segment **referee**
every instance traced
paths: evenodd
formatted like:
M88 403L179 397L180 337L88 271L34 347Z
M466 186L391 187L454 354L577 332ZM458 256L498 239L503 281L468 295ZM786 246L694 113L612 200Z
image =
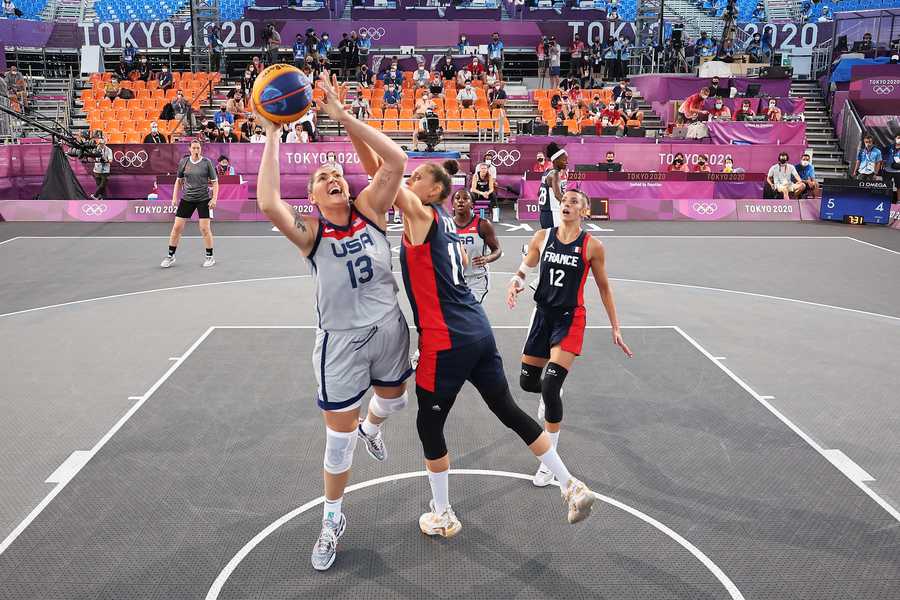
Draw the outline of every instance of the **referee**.
M190 155L181 159L173 193L172 204L177 206L176 216L169 239L168 254L161 264L162 269L173 265L175 261L175 253L186 223L196 210L199 218L199 227L205 244L206 254L202 267L211 267L215 265L213 253L213 238L210 221L211 211L216 205L219 187L215 166L211 160L201 155L201 143L195 139L190 146ZM184 187L184 198L178 202L179 193ZM213 192L210 197L210 186Z

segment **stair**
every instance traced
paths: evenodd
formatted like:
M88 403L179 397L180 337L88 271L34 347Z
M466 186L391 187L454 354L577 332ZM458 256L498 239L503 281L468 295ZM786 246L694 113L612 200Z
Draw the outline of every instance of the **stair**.
M799 21L798 3L792 0L765 0L766 13L770 21Z
M346 0L343 10L340 17L340 20L347 20L347 21L351 20L351 14L352 0Z
M822 93L817 83L794 81L791 86L790 96L805 98L806 106L804 113L807 133L807 145L812 153L816 174L819 179L842 177L846 176L848 166L843 159L843 153L840 149Z
M718 40L721 35L724 23L720 17L712 17L704 10L698 9L695 3L688 0L667 0L664 7L667 20L679 20L684 24L686 33L692 41L700 37L700 32L704 31L708 33L711 38Z

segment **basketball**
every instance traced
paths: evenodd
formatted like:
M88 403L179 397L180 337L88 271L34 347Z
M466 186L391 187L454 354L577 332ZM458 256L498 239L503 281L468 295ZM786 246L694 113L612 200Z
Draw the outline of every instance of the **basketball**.
M252 92L252 98L255 109L261 116L275 123L282 124L293 122L302 117L308 111L312 98L312 82L304 73L294 66L285 64L275 64L262 71L255 81Z

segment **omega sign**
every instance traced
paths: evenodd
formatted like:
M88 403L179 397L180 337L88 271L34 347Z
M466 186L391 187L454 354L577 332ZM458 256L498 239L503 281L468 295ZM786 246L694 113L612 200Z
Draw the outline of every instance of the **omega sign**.
M166 21L158 23L154 22L110 23L80 23L86 45L98 45L104 48L121 48L129 40L136 48L171 48L180 47L183 43L186 48L191 48L191 22L175 23ZM251 48L257 46L255 26L251 21L236 22L232 21L222 21L219 36L225 48ZM208 22L203 29L212 25Z

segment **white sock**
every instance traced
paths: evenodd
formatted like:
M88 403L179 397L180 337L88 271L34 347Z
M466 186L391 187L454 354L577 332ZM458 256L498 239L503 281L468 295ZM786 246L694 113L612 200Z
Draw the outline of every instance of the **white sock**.
M335 523L339 523L342 512L342 497L335 500L330 500L326 498L324 503L323 520L328 519Z
M558 447L558 440L560 435L560 431L554 432L547 431L548 434L552 442L554 450Z
M362 430L367 436L371 437L375 436L379 432L381 428L381 424L376 424L370 421L370 417L367 415L366 419L362 422L361 426Z
M436 473L428 471L428 477L433 497L436 515L443 514L450 505L449 500L449 471L437 472Z
M557 453L555 448L552 448L539 457L542 463L553 472L563 489L565 489L568 485L571 475L562 460Z

